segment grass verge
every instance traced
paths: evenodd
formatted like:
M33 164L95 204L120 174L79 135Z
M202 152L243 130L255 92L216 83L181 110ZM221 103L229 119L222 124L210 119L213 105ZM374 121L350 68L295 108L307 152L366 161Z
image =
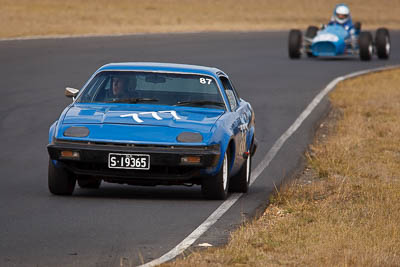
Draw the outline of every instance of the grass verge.
M244 265L257 266L294 265L319 266L400 266L400 85L400 69L360 77L340 83L330 97L333 108L327 120L323 123L308 154L308 166L303 174L291 184L282 187L271 200L271 204L261 218L242 227L231 235L231 242L223 248L212 248L199 252L195 252L187 257L162 266L239 266Z
M29 36L67 35L149 33L200 31L259 31L264 30L297 28L304 29L309 25L318 25L328 22L336 4L336 0L317 1L313 0L219 0L155 0L151 1L133 0L119 0L115 1L101 0L67 0L63 1L47 0L0 0L0 38L7 38ZM400 1L386 0L348 0L347 3L351 8L354 20L361 21L366 28L373 29L384 26L390 29L400 29Z

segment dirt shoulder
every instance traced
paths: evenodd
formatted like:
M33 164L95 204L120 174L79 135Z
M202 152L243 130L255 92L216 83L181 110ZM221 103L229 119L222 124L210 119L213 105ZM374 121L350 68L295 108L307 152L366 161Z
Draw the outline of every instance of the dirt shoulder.
M129 0L110 1L106 0L90 0L86 1L74 0L61 1L45 0L0 0L0 38L9 38L31 36L44 36L121 34L208 31L248 31L287 30L291 28L305 29L309 25L318 25L328 22L337 1L331 0L318 1L310 0L267 0L263 1L255 0L155 0L151 1ZM355 21L361 21L364 28L373 29L380 27L387 27L391 29L400 29L400 1L384 0L379 1L367 0L350 0L346 2L350 7Z
M317 266L400 266L400 100L400 69L359 77L340 83L330 96L333 108L326 120L321 124L314 142L307 155L308 163L304 173L293 182L282 187L271 199L271 203L261 218L245 225L231 235L231 240L227 246L220 248L212 248L199 252L195 252L187 257L162 266L230 266L234 265L259 266L292 265Z

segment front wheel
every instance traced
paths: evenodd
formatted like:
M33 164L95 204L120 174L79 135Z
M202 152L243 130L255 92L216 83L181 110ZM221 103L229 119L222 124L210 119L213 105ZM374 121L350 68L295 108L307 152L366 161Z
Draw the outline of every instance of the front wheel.
M251 164L252 158L250 154L249 154L245 162L238 173L232 177L231 176L229 187L229 191L232 192L247 193L248 189L249 189L251 173Z
M293 59L297 59L300 58L301 54L302 44L302 34L300 30L294 29L289 32L288 47L289 58Z
M379 28L376 33L375 39L375 43L377 55L379 59L388 59L389 57L391 48L390 37L388 29L384 28Z
M373 45L372 36L370 32L361 32L359 38L359 49L360 49L359 53L360 55L360 59L364 61L368 61L371 60L373 53Z
M70 195L73 193L75 186L76 182L76 178L72 177L74 176L62 167L60 166L55 166L52 160L50 158L49 162L48 171L48 186L49 190L52 194L59 195Z
M203 195L207 198L210 199L224 200L228 197L229 174L229 161L227 152L225 152L222 166L220 170L217 175L210 177L203 178L202 183L202 187L201 187Z

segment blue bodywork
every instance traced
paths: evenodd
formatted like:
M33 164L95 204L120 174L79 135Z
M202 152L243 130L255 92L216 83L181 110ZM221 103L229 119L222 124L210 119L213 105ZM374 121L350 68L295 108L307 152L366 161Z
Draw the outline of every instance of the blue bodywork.
M65 108L57 121L49 129L49 146L61 141L89 143L147 145L155 147L159 146L178 147L203 147L208 146L219 147L220 156L217 164L211 167L206 167L201 170L201 174L212 175L218 173L222 165L224 153L229 149L230 153L230 171L233 176L246 161L246 155L251 149L255 134L254 113L250 104L241 98L237 98L237 108L232 111L221 77L229 79L227 75L219 69L207 67L188 65L156 63L115 63L105 65L98 69L80 91L80 95L93 78L99 73L105 71L135 71L197 74L210 76L216 80L226 106L222 109L201 107L157 105L146 103L129 104L125 103L80 103L74 102ZM90 129L87 137L70 137L64 136L64 131L73 126L82 126ZM201 133L202 142L184 143L177 141L177 136L183 132ZM129 116L123 117L125 115L143 113L140 118L143 122L138 122ZM162 119L155 119L151 112L155 113Z
M339 25L329 25L324 29L319 31L315 37L312 40L310 48L313 55L316 56L336 56L350 54L356 54L358 51L358 47L352 47L351 42L351 36L349 32L343 27Z

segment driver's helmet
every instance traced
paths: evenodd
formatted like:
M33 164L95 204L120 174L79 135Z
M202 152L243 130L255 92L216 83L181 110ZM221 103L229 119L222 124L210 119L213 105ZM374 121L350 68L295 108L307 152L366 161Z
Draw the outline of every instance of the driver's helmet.
M335 21L340 24L344 24L349 20L350 16L350 10L348 6L344 4L340 4L335 7L334 14L333 16Z

